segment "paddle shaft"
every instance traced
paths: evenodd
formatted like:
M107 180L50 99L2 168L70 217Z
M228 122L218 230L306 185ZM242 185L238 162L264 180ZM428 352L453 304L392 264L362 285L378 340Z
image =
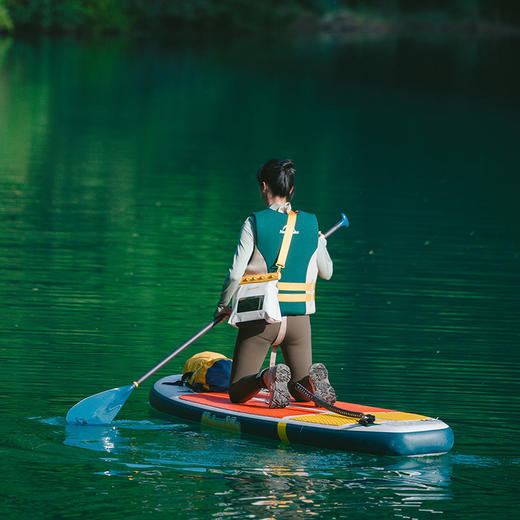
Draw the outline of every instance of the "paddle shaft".
M138 386L166 364L188 347L196 341L210 330L217 324L222 321L222 317L217 317L209 323L170 354L154 367L147 372L133 384Z

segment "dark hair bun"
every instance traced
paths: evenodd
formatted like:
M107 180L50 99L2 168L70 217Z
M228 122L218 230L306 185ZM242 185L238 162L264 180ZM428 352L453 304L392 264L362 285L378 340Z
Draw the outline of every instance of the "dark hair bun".
M274 196L289 198L292 189L294 185L294 178L295 174L294 165L291 160L270 159L257 171L257 178L259 183L266 182Z

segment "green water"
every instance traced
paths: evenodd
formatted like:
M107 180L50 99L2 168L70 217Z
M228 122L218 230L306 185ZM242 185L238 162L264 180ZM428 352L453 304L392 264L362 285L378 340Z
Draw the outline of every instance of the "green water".
M452 40L337 42L146 43L0 40L0 454L3 463L0 510L4 518L58 519L209 518L475 518L517 518L520 330L520 271L518 145L520 113L519 41L504 40ZM316 212L324 231L345 211L353 224L328 240L336 271L331 281L319 284L313 327L314 359L326 362L338 394L344 400L438 416L453 426L455 449L441 457L411 459L336 452L259 439L218 436L182 421L165 422L146 401L153 377L133 394L110 428L65 427L64 415L80 398L133 381L210 320L244 217L261 206L254 177L257 166L270 156L293 157L298 172L294 206ZM187 356L207 348L231 355L235 330L221 324L157 375L179 372Z

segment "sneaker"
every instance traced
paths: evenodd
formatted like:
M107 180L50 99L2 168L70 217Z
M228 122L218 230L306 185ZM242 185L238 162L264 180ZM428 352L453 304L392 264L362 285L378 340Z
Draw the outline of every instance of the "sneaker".
M314 393L316 396L330 404L334 404L336 400L336 394L328 379L328 372L325 366L321 363L314 363L309 370L309 376L314 388Z
M279 364L265 370L262 375L263 380L269 392L269 396L266 402L270 408L284 408L290 403L290 394L287 385L291 378L291 373L289 367L284 364Z

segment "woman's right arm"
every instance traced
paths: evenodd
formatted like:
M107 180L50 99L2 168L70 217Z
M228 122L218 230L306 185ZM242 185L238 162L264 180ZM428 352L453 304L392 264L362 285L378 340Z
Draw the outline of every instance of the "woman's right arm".
M319 234L317 256L318 273L321 278L328 280L332 277L333 271L333 263L328 252L326 245L327 245L327 241L324 235L320 232Z
M215 316L229 311L229 305L233 296L239 285L239 283L246 270L248 264L254 251L254 238L252 217L248 217L242 226L239 239L232 263L222 289L221 295L215 312Z

